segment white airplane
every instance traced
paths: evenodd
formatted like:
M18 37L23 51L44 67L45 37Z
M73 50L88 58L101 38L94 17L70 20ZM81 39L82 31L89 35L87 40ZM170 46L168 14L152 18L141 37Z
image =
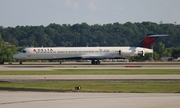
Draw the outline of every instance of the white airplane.
M144 55L149 53L153 53L153 51L152 47L158 37L164 36L168 36L169 35L164 35L148 34L138 45L130 47L28 47L22 50L13 56L13 58L20 60L51 60L70 59L78 59L91 60L91 64L100 64L100 60L105 59L119 59L136 56L144 56Z

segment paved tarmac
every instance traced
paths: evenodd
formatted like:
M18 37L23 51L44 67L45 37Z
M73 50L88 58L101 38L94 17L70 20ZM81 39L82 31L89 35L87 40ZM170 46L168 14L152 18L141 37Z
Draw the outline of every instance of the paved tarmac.
M18 82L28 82L45 81L117 81L121 82L126 81L140 82L144 81L148 82L149 81L156 81L161 82L159 81L166 82L180 82L180 75L0 75L0 81Z
M77 93L71 92L66 93L52 92L14 92L0 91L0 108L179 108L180 104L180 94L176 93L174 94L154 93L87 93L75 92Z
M180 81L180 75L1 75L0 77L0 81L10 81L14 82L21 81L45 81L43 80L50 81L90 81L94 80L113 81L164 81L162 82L169 81ZM46 70L60 70L73 69L71 70L78 69L121 69L164 69L176 69L180 70L180 66L178 65L135 65L92 65L40 65L36 64L38 65L0 65L0 71L20 70L37 70L41 71Z
M40 65L36 64L38 65L0 65L0 71L4 70L2 71L8 70L6 71L13 70L72 70L79 69L83 70L92 69L90 70L95 69L103 70L112 69L118 69L116 70L121 69L176 69L180 70L180 65L146 65L148 64L144 65Z

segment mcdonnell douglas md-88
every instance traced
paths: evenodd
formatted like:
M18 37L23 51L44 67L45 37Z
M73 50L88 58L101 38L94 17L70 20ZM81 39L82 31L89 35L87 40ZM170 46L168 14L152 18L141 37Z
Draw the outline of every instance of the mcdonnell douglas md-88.
M152 47L158 37L164 36L168 36L166 35L160 35L152 34L148 34L140 43L135 46L125 47L28 47L22 50L13 56L13 58L20 60L51 60L70 59L76 59L91 60L91 64L100 64L100 60L105 59L118 59L136 56L144 56L144 55L149 53L153 53L153 51Z

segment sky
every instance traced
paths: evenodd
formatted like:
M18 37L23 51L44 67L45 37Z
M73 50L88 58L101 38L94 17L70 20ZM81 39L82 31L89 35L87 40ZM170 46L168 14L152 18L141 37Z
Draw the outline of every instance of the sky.
M85 22L90 25L99 24L103 25L104 24L114 23L118 22L123 24L127 22L133 22L131 23L148 21L158 23L162 22L163 23L175 23L180 24L180 0L0 0L0 26L6 27L27 26L41 26L39 25L47 26L52 23L61 24L71 24L71 25L79 23L80 24Z

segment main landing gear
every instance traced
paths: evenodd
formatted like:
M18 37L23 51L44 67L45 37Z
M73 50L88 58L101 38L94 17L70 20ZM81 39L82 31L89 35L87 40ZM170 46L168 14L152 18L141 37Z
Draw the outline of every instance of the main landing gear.
M100 63L100 61L98 60L94 61L96 60L92 60L91 63L91 64L95 64L99 65Z
M22 61L20 59L19 64L22 65Z

